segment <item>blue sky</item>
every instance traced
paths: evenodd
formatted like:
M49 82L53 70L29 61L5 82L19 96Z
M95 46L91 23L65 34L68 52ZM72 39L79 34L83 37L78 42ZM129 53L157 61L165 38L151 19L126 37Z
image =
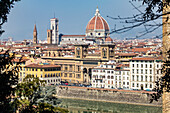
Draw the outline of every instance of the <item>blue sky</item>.
M85 29L87 24L90 19L94 16L96 8L98 5L100 12L101 16L105 18L108 23L110 27L110 29L114 28L115 23L119 28L123 25L118 21L112 20L106 17L107 15L111 16L116 17L119 15L124 17L132 15L137 12L133 9L134 8L130 5L129 0L21 0L21 1L15 4L14 8L13 8L8 16L8 22L3 25L3 29L5 30L5 33L0 37L1 39L9 37L13 37L14 40L32 39L33 35L33 28L35 23L36 23L38 32L38 38L42 40L46 40L46 30L49 29L50 23L50 18L53 18L55 13L55 17L59 19L59 33L67 34L85 34ZM116 39L123 39L127 37L135 37L137 33L138 30L134 30L123 34L111 34L111 38ZM143 37L149 38L156 34L152 33L147 36ZM140 3L136 3L137 7ZM161 30L160 30L156 32L161 32Z

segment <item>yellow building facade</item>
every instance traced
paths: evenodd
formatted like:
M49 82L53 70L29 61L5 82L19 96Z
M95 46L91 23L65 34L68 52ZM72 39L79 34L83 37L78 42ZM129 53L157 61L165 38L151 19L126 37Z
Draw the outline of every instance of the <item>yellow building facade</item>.
M101 64L101 63L105 63L114 58L114 49L115 45L113 44L104 44L100 45L101 50L101 54L91 55L91 54L89 55L87 51L88 45L86 44L79 44L75 45L75 52L74 56L70 57L63 57L59 55L61 50L49 50L43 51L47 54L44 56L40 58L47 60L47 62L51 63L52 62L61 66L61 77L62 81L65 81L73 83L90 83L91 77L91 69Z
M27 76L29 75L40 78L40 80L45 80L46 82L46 84L59 84L61 80L61 67L62 66L58 65L44 64L46 63L42 64L32 64L25 66L25 75Z

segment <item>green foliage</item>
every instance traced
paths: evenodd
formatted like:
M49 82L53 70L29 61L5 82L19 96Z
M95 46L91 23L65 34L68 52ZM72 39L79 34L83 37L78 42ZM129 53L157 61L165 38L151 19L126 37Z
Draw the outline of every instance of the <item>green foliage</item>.
M23 110L25 111L26 110L34 111L33 105L35 105L37 101L37 100L40 96L40 86L44 86L45 84L45 82L41 80L38 79L40 78L35 78L30 75L28 75L24 78L23 82L18 84L16 89L16 93L15 91L18 100L18 102L19 100L21 105L19 106L24 106L20 109Z
M18 82L18 75L19 67L19 63L17 63L15 67L13 64L13 60L15 56L15 54L11 55L10 56L9 51L7 51L3 54L0 54L0 113L3 112L3 113L8 112L9 112L10 104L8 104L12 101L11 100L14 96L15 88Z
M2 26L6 21L7 23L7 14L9 14L12 7L13 8L14 7L14 3L19 1L21 0L0 0L0 37L1 35L4 31L3 29L2 31Z
M170 49L168 52L167 50L166 56L167 54L166 58L167 58L164 62L163 66L162 71L163 76L158 80L160 81L156 81L156 87L154 89L156 92L157 93L151 94L152 97L150 101L151 102L155 101L153 100L158 101L159 98L162 97L163 93L166 92L170 92Z
M53 97L53 94L55 94L55 87L49 88L44 87L45 85L45 81L41 80L38 78L34 78L33 76L29 75L28 75L24 78L23 82L18 84L16 90L16 97L14 101L12 102L13 108L13 109L18 110L22 113L57 113L55 112L67 113L67 110L57 107L53 106L53 101L57 100L55 99L57 98Z

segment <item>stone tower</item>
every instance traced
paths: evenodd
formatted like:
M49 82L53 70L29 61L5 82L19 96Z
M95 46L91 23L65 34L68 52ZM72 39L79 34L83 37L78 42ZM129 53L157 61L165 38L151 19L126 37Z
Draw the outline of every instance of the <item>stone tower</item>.
M75 47L75 58L79 58L80 59L85 58L87 53L87 49L89 45L87 44L78 44L74 45Z
M114 51L115 45L113 44L102 44L100 45L101 49L101 59L104 60L109 60L109 59L114 57Z
M33 44L37 44L37 36L38 32L37 34L36 24L34 25L33 38Z
M52 44L57 44L58 45L59 44L59 40L58 29L58 22L59 22L57 18L53 18L49 20L51 21L51 23L52 37Z
M48 44L52 44L52 30L47 30L47 42Z

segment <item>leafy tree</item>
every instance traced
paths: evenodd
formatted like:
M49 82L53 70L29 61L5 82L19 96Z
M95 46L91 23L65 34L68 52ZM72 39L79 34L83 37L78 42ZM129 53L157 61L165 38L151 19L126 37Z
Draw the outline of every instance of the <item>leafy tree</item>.
M17 86L18 80L18 75L19 67L19 63L15 64L17 65L15 66L14 67L13 60L15 56L15 54L11 55L10 56L9 51L4 52L6 53L0 54L0 112L5 113L10 112L10 103L12 99L15 95L14 96L15 88L16 84Z
M48 101L55 101L52 99L57 99L51 95L54 94L54 89L51 89L51 91L47 93L44 94L43 90L45 85L45 81L41 80L30 75L28 75L24 78L23 82L18 84L16 90L16 97L12 104L15 110L19 110L22 113L41 113L48 113L61 112L66 113L67 111L67 110L57 107L53 106L53 104Z
M152 97L150 101L151 102L155 101L153 100L158 101L159 98L162 97L162 96L164 92L170 92L170 50L165 54L167 54L167 58L164 62L162 70L162 72L164 75L157 81L156 82L156 87L153 89L157 92L153 94L151 94Z

